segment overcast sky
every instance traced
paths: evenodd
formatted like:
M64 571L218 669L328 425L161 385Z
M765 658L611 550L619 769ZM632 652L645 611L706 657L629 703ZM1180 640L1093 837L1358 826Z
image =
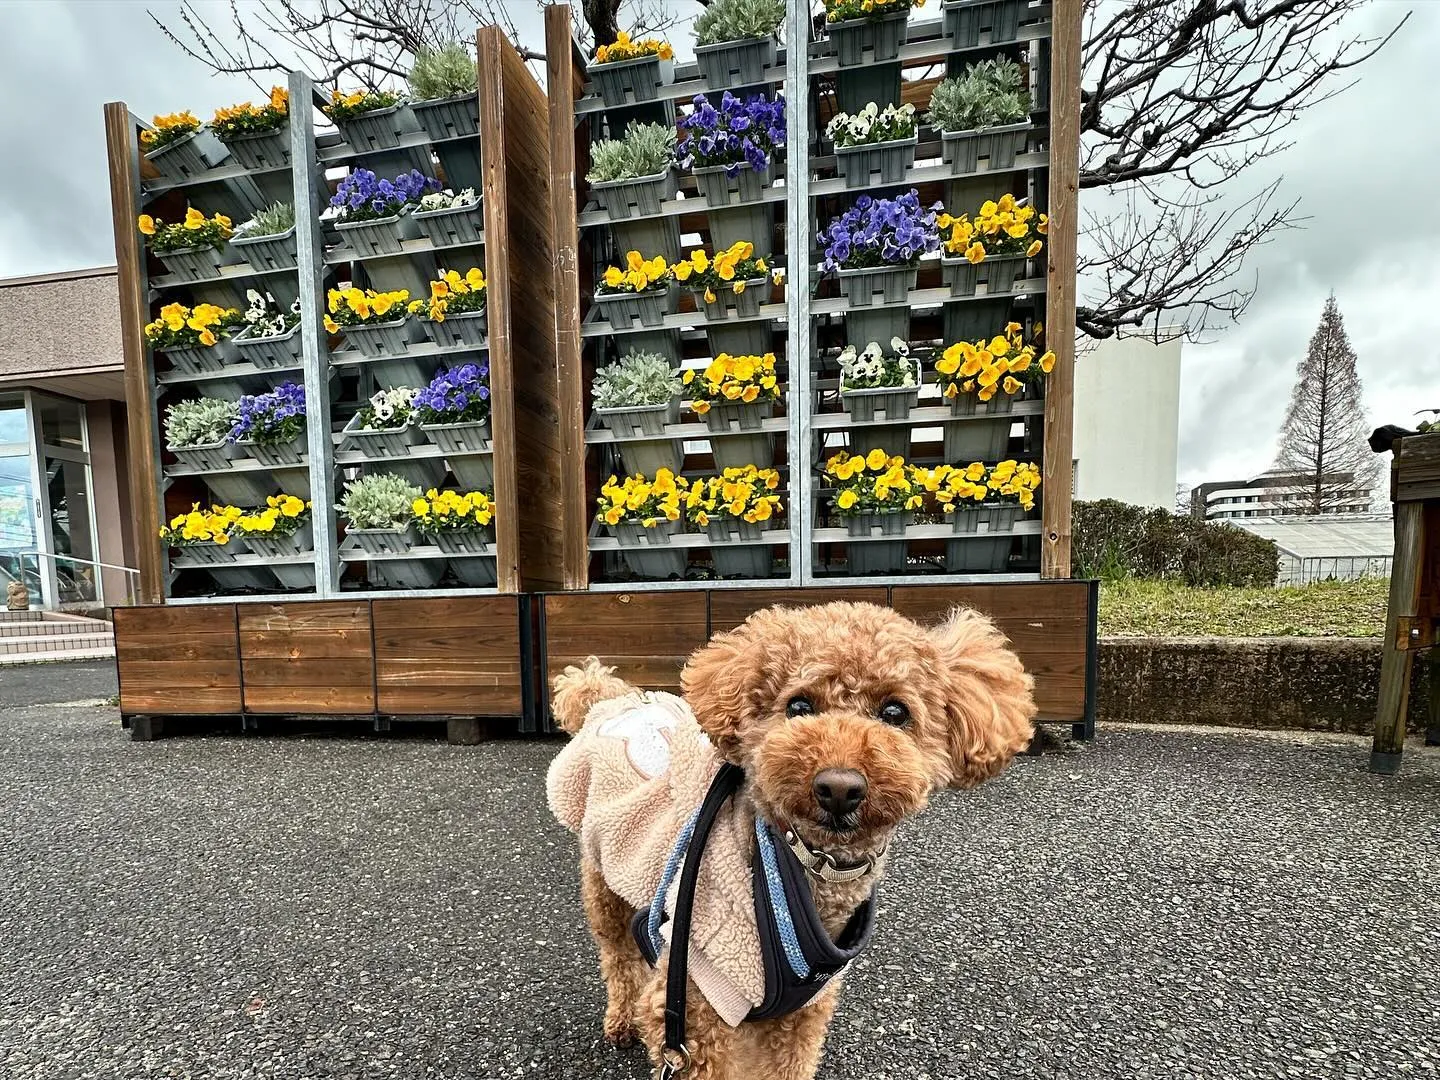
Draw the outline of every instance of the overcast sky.
M1378 32L1414 9L1405 33L1358 71L1358 85L1308 113L1286 133L1296 145L1270 165L1284 179L1281 196L1298 197L1309 222L1253 254L1245 273L1258 277L1257 299L1239 324L1212 331L1213 342L1184 346L1179 479L1185 482L1250 475L1269 466L1297 363L1333 289L1358 355L1367 411L1375 423L1408 423L1421 406L1440 406L1440 217L1431 198L1440 169L1440 142L1433 134L1440 111L1440 85L1431 68L1440 52L1440 0L1378 0L1354 19L1356 30ZM0 277L64 270L114 262L101 108L104 101L125 100L140 115L189 108L204 119L216 108L252 97L248 84L215 78L168 43L145 15L148 8L171 20L179 5L171 0L0 0L0 83L9 91L0 118L0 144L9 165L0 178ZM515 0L516 17L539 45L540 20L532 0ZM203 0L198 4L226 17L227 4Z

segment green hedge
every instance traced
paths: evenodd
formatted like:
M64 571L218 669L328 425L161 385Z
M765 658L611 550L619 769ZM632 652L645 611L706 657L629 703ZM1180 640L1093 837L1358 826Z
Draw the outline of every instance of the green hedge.
M1113 500L1073 503L1072 567L1076 576L1105 578L1175 578L1191 586L1273 586L1278 572L1278 553L1275 543L1227 523L1204 521L1158 509L1148 509Z

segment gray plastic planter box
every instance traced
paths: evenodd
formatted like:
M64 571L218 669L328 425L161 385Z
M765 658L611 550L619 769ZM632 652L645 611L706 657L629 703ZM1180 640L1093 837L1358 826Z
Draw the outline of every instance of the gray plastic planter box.
M489 555L472 555L450 558L449 563L450 570L461 583L470 587L480 588L494 586L497 581L497 568L495 555L492 551Z
M406 315L399 319L386 322L347 326L343 328L344 335L362 355L370 358L403 357L410 344L424 341L424 331L417 320Z
M156 167L163 179L172 183L184 183L203 174L220 163L224 156L223 145L207 131L203 129L181 138L160 149L146 154L146 160Z
M407 131L406 107L401 103L390 107L361 114L336 124L344 140L355 153L365 153L398 147L402 137Z
M990 536L984 534L946 541L946 569L951 573L1002 572L1008 568L1010 552L1012 548L1012 537L1008 535Z
M1018 123L977 130L941 133L942 152L943 160L950 165L951 176L962 176L980 171L979 161L987 160L986 172L1013 169L1018 155L1026 150L1032 125L1029 119Z
M942 6L945 35L956 49L975 48L983 44L990 45L1012 42L1017 39L1020 18L1027 5L1027 0L945 0Z
M1016 291L1017 282L1024 279L1028 259L1023 254L989 256L981 263L973 264L963 257L956 258L942 257L942 276L953 297L968 297L977 295L979 285L984 284L986 288L985 295L1010 295Z
M746 287L743 292L737 293L728 285L723 285L715 294L716 298L713 302L705 300L703 291L695 291L696 308L703 312L707 322L722 322L729 321L732 308L739 318L757 318L760 314L760 305L770 296L770 281L768 277L761 277L745 282Z
M738 241L750 241L755 245L757 254L767 255L774 243L776 204L763 202L749 205L707 209L706 214L711 236L712 247L717 251L726 249Z
M591 183L590 189L613 221L638 217L658 215L662 212L662 201L674 199L678 182L673 169L647 176L604 182Z
M416 101L410 104L411 113L432 142L478 134L478 99L476 93L467 93L454 97Z
M407 458L409 447L423 441L423 437L413 422L407 422L403 427L368 430L359 428L360 417L358 413L346 423L342 431L344 448L359 452L368 458Z
M913 521L913 511L897 511L892 513L864 513L847 517L846 525L849 535L853 537L869 537L878 534L884 536L904 536L907 526Z
M758 522L749 522L726 515L721 517L712 518L706 527L705 531L711 541L718 544L743 542L758 543L762 542L763 526Z
M662 467L677 474L681 471L684 459L684 442L676 439L653 440L629 441L617 445L624 470L631 475L638 473L650 477L655 476Z
M762 525L726 517L722 519L712 519L705 531L714 545L710 550L715 572L723 578L763 578L771 576L775 559L771 547L761 541ZM736 542L747 542L742 545Z
M996 461L1005 458L1013 421L1012 417L1007 411L991 419L973 419L963 423L949 423L944 427L943 450L945 461L953 465L965 465L975 461Z
M469 491L494 491L494 463L493 454L480 455L448 457L446 461L459 486Z
M623 437L664 436L666 425L678 422L680 402L676 399L669 402L655 405L611 408L596 408L595 413L604 427Z
M290 330L282 334L263 337L251 337L251 328L247 328L232 340L239 360L250 362L257 368L264 370L289 369L302 367L302 340L300 334L301 324L297 322Z
M622 219L614 222L610 226L616 249L622 253L634 250L648 258L656 254L663 255L667 261L672 263L678 260L681 254L681 237L678 219L672 215L659 217Z
M905 302L909 292L915 288L919 270L912 266L893 267L883 266L839 270L838 275L842 291L850 308L876 306L878 296L880 304L901 304Z
M226 471L205 476L205 483L217 501L243 507L263 505L268 495L285 486L263 473ZM297 495L302 493L294 490Z
M288 123L276 131L239 135L223 142L237 163L247 170L257 171L286 168L290 165L290 131Z
M727 175L726 166L697 166L692 170L699 193L708 208L720 208L761 201L774 180L774 157L763 171L756 172L747 163L742 163L738 173L732 177Z
M704 417L711 433L709 440L716 469L748 466L752 464L763 469L774 465L774 434L760 430L762 422L773 415L773 403L738 404L726 402L714 403Z
M193 283L218 278L222 267L240 262L240 254L228 244L223 248L203 247L180 249L158 254L161 261L179 283Z
M379 586L403 589L424 589L433 588L443 575L447 560L436 558L420 559L390 559L370 561L367 565L372 581Z
M399 554L407 552L420 542L412 526L408 522L405 526L396 528L374 528L364 529L351 526L346 529L346 536L354 539L361 550L369 554Z
M826 32L834 44L838 65L842 68L871 63L881 63L897 59L900 47L908 40L908 9L876 19L858 19L827 23Z
M244 538L237 537L231 538L227 544L222 545L210 542L187 545L180 549L187 560L205 566L225 565L233 562L235 557L248 551Z
M858 541L847 544L847 572L853 576L895 572L903 570L906 564L907 544L903 537L913 515L909 512L898 512L890 514L865 514L849 517L846 522L849 535L856 538L875 536L898 537L903 539Z
M761 355L772 350L772 330L767 322L753 322L728 324L710 323L704 327L711 356L727 353L731 355Z
M437 322L429 319L418 320L426 336L438 346L445 348L456 348L464 346L479 348L486 346L487 318L486 310L472 313L447 314L445 320Z
M446 553L458 555L491 553L491 539L487 529L483 527L464 530L449 530L437 532L433 537L427 538L427 542L432 543Z
M361 257L403 254L403 241L418 238L421 229L408 208L398 214L383 218L352 222L341 221L336 223L336 229L348 245Z
M175 455L182 464L189 468L199 470L229 470L231 462L240 454L237 448L226 439L216 443L196 445L181 448L166 446L167 450Z
M172 348L159 351L170 361L173 368L179 372L196 375L218 371L235 362L238 353L233 338L220 338L214 346L207 347L201 346L190 348Z
M668 284L661 288L653 288L641 293L625 292L596 295L593 301L614 330L629 330L638 323L644 327L662 327L666 316L678 310L679 292Z
M850 147L836 147L835 152L838 172L844 179L847 190L879 185L895 185L903 183L907 171L914 165L918 136L918 131L907 138Z
M695 47L695 60L702 77L710 89L720 91L762 83L766 78L766 71L776 66L777 44L773 37L743 39Z
M232 238L230 242L235 251L256 270L276 270L293 269L297 267L295 225L288 230L283 233L269 236L241 237Z
M430 211L412 211L409 216L419 232L438 247L449 247L484 244L483 204L478 202L470 205Z
M961 393L950 399L951 414L958 417L1011 415L1018 395L1005 394L1002 390L986 402L981 402L975 393Z
M313 524L307 521L291 535L265 534L252 534L245 537L248 546L255 554L268 558L285 558L313 552ZM313 576L313 567L309 571Z
M307 443L306 433L302 430L294 439L288 442L276 444L264 444L249 440L236 440L234 444L249 456L267 466L275 468L302 464L306 459Z
M443 424L420 424L420 430L425 439L442 450L448 456L487 454L492 451L490 425L488 420L479 422L467 422Z
M853 421L906 420L917 403L919 394L919 363L915 363L915 384L908 387L890 387L846 390L842 388L841 395L843 406Z
M634 574L640 577L660 580L683 576L687 563L686 550L670 546L670 538L682 530L682 522L663 521L654 526L647 528L638 523L622 522L609 528L620 544L628 546L621 553L624 560Z
M592 64L589 68L589 75L596 85L607 107L622 106L632 101L637 103L657 100L660 87L674 83L674 62L660 59L657 54L629 60Z
M1021 507L1014 504L968 504L954 510L951 516L952 529L956 534L1009 533L1021 516Z

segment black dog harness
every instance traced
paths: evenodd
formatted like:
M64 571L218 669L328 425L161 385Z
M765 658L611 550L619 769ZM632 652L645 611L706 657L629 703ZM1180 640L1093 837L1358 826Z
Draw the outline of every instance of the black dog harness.
M871 870L873 860L854 868L838 869L827 854L811 852L792 832L779 839L771 824L757 821L757 856L752 862L754 904L765 978L765 1000L746 1016L748 1022L782 1017L805 1006L870 943L875 911L874 891L859 907L834 941L821 923L806 876L807 865L814 872L828 864L831 880L852 880ZM672 925L670 964L667 975L665 1042L660 1078L667 1080L687 1070L690 1054L684 1043L689 935L697 877L706 842L720 809L744 781L742 768L726 762L717 773L703 803L680 837L653 907L636 913L631 932L650 965L658 963L658 927L663 917L663 899L678 859L684 857Z

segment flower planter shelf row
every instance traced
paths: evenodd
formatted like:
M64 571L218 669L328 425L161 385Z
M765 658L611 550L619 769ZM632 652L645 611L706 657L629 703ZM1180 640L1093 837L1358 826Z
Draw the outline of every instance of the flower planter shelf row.
M401 241L395 251L364 251L344 242L326 249L324 259L327 265L339 265L381 258L392 258L398 255L416 256L438 251L483 246L485 242L483 232L478 232L475 240L458 241L453 243L437 243L425 237L410 238Z
M716 431L708 422L665 423L659 435L648 434L636 435L619 435L615 432L597 424L587 428L585 432L586 445L600 445L640 441L657 437L690 441L697 441L715 438L723 438L730 434L742 434L737 432ZM756 431L784 434L788 429L788 417L763 417ZM743 434L748 435L753 431L747 430Z
M234 262L221 265L217 268L215 273L199 277L183 277L174 273L152 277L149 282L151 290L160 290L184 286L204 285L216 283L238 283L253 278L263 278L275 275L288 273L293 275L296 271L294 267L274 269L253 266L246 262Z
M457 135L438 140L434 139L425 131L409 131L400 135L394 146L378 150L357 150L338 136L317 137L317 158L322 164L343 163L358 156L377 153L391 153L398 151L421 149L433 144L475 137L470 135Z
M996 172L1017 173L1045 167L1048 161L1048 154L1029 152L1017 154L1011 167L994 169L986 168L955 173L949 164L913 166L905 172L899 185L889 186L920 186L953 180L988 176ZM843 175L813 181L807 190L811 198L833 195L857 194L856 190L847 188ZM920 160L940 156L940 141L920 143L916 155ZM834 157L811 157L812 168L828 171L835 168Z
M732 547L788 545L790 537L789 528L764 530L755 538L716 540L706 531L676 531L671 533L662 546L688 550L721 547ZM598 534L589 537L589 544L591 552L642 550L659 545L644 543L625 543L615 537Z
M957 537L956 525L947 518L944 522L923 524L903 523L903 534L886 534L876 531L868 536L852 534L848 526L817 528L811 531L811 541L815 544L867 543L874 541L892 541L900 537L906 541L951 540ZM1008 529L987 534L994 536L1006 535L1012 536L1041 535L1042 523L1037 518L1015 521ZM908 516L902 513L891 516L902 518Z
M899 301L871 304L877 308L889 308L904 307L913 308L939 307L948 303L984 300L988 297L984 294L968 297L955 297L949 288L916 289ZM844 296L813 300L810 306L811 315L842 315L851 309ZM1017 282L1015 291L1005 296L1032 296L1044 294L1047 282L1043 277L1023 279Z
M147 200L172 190L204 184L217 184L225 181L289 171L289 165L280 165L259 169L251 169L237 162L222 164L197 175L180 180L174 180L162 177L143 181L143 193Z
M905 43L899 45L890 62L896 61L908 67L943 61L954 53L962 53L971 49L992 49L991 42L958 46L945 34L944 23L938 19L913 20L908 25ZM811 76L834 73L843 69L832 39L826 38L812 45L808 69ZM1051 38L1051 27L1048 4L1031 10L1045 16L1039 21L1018 23L1013 41L1020 44ZM867 53L865 62L869 64L872 53Z
M702 196L691 194L684 198L671 197L660 201L656 213L635 213L625 218L616 218L603 208L586 210L578 216L578 224L583 228L621 224L651 219L703 213L707 210L729 208L710 206ZM771 186L763 187L756 198L743 202L732 203L729 207L783 203L787 196L785 186Z
M689 102L698 94L709 94L716 97L729 85L749 88L762 86L779 87L784 83L786 76L786 48L782 45L776 48L774 61L762 71L760 78L751 78L749 71L743 80L729 80L726 85L717 86L707 81L696 63L676 64L673 68L672 80L656 88L656 96L651 100L673 102ZM613 109L618 105L607 103L593 77L586 85L584 96L574 101L574 113L578 117ZM628 102L617 107L634 107Z
M755 315L743 317L733 313L723 320L707 320L703 310L666 314L657 326L644 326L637 319L632 326L625 328L613 328L607 319L603 318L603 305L594 305L581 327L581 338L604 337L634 333L643 333L665 330L703 329L719 325L736 324L751 322L785 322L788 306L784 303L762 303Z
M1019 417L1044 415L1044 400L1028 400L1014 403L1010 411L1006 413L978 413L970 415L956 415L949 405L931 406L919 406L912 409L904 422L911 427L937 427L952 424L961 424L992 419L998 416ZM814 413L810 421L811 429L819 431L842 430L872 426L885 426L896 424L895 420L855 421L845 412Z

